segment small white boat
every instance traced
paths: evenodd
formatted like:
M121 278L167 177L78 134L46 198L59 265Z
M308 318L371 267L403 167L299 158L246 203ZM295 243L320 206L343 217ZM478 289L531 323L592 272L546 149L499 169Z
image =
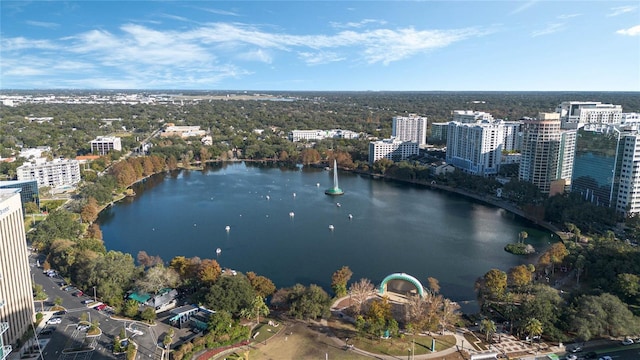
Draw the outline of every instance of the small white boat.
M293 196L294 197L296 197L296 193L294 191Z
M333 225L329 225L329 227L328 227L330 230L334 230L334 226Z
M290 212L289 215L290 217L294 217L295 215L295 213L294 212Z
M266 195L266 199L269 200L270 200L270 196L268 195Z
M319 187L320 185L320 183L317 183L316 186Z
M225 228L225 229L228 233L230 230L230 226L227 225Z
M341 207L341 205L339 202L337 203L336 204L337 207Z
M216 254L218 255L222 252L221 248L217 248L216 250Z
M348 217L350 220L354 217L353 216L352 214L349 214Z

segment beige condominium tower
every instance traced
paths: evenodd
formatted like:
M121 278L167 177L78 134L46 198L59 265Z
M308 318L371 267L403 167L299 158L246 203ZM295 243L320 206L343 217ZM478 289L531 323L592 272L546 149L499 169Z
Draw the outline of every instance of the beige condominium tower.
M15 345L20 338L28 329L34 321L34 307L29 264L22 207L20 195L20 189L0 189L0 335L0 360L7 357L11 344Z

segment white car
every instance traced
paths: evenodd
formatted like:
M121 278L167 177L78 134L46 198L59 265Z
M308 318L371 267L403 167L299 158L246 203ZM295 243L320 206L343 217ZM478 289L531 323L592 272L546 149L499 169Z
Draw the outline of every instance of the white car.
M601 357L600 356L599 360L613 360L611 356L606 355Z
M47 322L48 325L52 325L59 324L61 323L62 319L58 317L56 317L49 319Z
M576 360L578 359L577 355L573 354L570 354L566 356L566 360Z
M625 338L621 343L623 345L629 345L634 344L634 341L633 340L629 338Z

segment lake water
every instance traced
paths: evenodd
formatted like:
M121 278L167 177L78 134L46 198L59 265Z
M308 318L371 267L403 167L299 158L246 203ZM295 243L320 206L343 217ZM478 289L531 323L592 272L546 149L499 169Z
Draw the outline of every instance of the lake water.
M442 294L456 301L475 300L474 281L492 268L506 270L518 264L533 262L533 258L515 256L502 250L506 244L517 240L519 231L528 231L528 242L538 249L544 249L553 238L550 233L501 209L481 204L460 196L402 183L378 180L350 173L339 172L340 187L346 192L343 196L331 197L324 194L325 189L332 186L332 172L318 169L303 169L287 170L249 163L233 163L213 166L204 171L185 171L157 175L134 187L137 196L119 203L101 214L99 221L107 249L131 253L135 257L141 249L152 255L160 255L166 262L177 255L216 259L222 267L244 272L252 271L272 279L278 287L315 283L329 290L332 273L346 264L353 272L352 281L365 277L378 285L385 276L395 272L406 272L426 284L427 276L439 279Z

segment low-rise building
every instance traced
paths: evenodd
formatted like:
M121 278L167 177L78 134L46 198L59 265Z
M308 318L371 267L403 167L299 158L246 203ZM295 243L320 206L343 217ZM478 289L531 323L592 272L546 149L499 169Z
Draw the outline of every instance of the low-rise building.
M121 139L118 137L98 137L91 141L91 149L92 153L100 155L105 155L112 151L122 151Z
M419 153L419 147L417 142L403 141L393 138L369 142L369 164L372 165L379 159L386 158L393 161L400 161L408 159L410 157Z
M81 181L79 161L68 159L55 159L52 161L45 161L42 158L32 162L27 162L17 168L17 174L18 180L36 180L39 187L51 187L53 188L65 186L73 186L77 184Z
M181 126L169 125L161 132L160 136L165 137L170 137L177 136L182 138L197 137L201 137L206 135L206 131L200 129L200 126Z
M331 138L356 139L359 137L359 133L354 132L349 130L335 129L327 130L294 130L289 133L288 137L290 141L297 142L305 140L307 141L320 140Z

